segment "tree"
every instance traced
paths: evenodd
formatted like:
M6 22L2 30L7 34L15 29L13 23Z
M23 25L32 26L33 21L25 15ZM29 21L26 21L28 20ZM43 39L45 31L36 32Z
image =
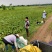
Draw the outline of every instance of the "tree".
M2 4L1 6L3 9L4 11L6 8L6 6Z
M12 6L12 2L9 6L9 10L15 9L14 8L14 6Z

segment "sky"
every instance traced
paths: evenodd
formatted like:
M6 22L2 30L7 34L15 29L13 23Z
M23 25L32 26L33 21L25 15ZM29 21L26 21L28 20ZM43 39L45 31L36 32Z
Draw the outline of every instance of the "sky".
M5 4L3 5L8 5L12 3L14 5L24 5L35 4L41 4L52 3L52 0L0 0L0 5Z

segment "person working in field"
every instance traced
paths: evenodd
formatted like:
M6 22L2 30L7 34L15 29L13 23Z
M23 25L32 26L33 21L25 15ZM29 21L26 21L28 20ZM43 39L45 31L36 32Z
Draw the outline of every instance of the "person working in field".
M27 16L25 19L25 27L27 35L28 38L29 35L29 21Z
M5 36L3 39L3 41L5 45L6 51L8 50L8 44L11 45L13 50L14 50L14 45L16 49L16 52L18 51L18 49L16 39L20 37L19 36L18 34L13 35L12 33L11 35Z
M42 15L43 21L45 24L46 14L45 9L43 12L43 17Z
M6 51L8 50L8 44L11 45L13 50L11 51L14 52L15 47L16 48L16 52L18 52L18 48L19 49L27 45L27 40L22 37L24 36L19 36L19 34L14 34L16 35L10 34L12 35L5 36L3 39L3 41L5 45Z

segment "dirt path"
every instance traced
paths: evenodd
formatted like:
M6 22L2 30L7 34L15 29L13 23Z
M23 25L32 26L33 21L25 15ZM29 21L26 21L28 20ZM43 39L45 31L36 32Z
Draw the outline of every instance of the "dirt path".
M48 28L52 21L52 17L48 17L50 18L45 22L46 23L42 25L39 29L34 35L30 41L36 40L43 41L48 43L50 40L52 36L51 35L51 31L48 30Z

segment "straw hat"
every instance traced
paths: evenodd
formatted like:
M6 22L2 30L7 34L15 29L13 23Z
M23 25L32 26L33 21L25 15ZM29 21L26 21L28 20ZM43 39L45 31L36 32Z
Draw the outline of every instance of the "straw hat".
M18 37L19 37L19 34L14 34Z

